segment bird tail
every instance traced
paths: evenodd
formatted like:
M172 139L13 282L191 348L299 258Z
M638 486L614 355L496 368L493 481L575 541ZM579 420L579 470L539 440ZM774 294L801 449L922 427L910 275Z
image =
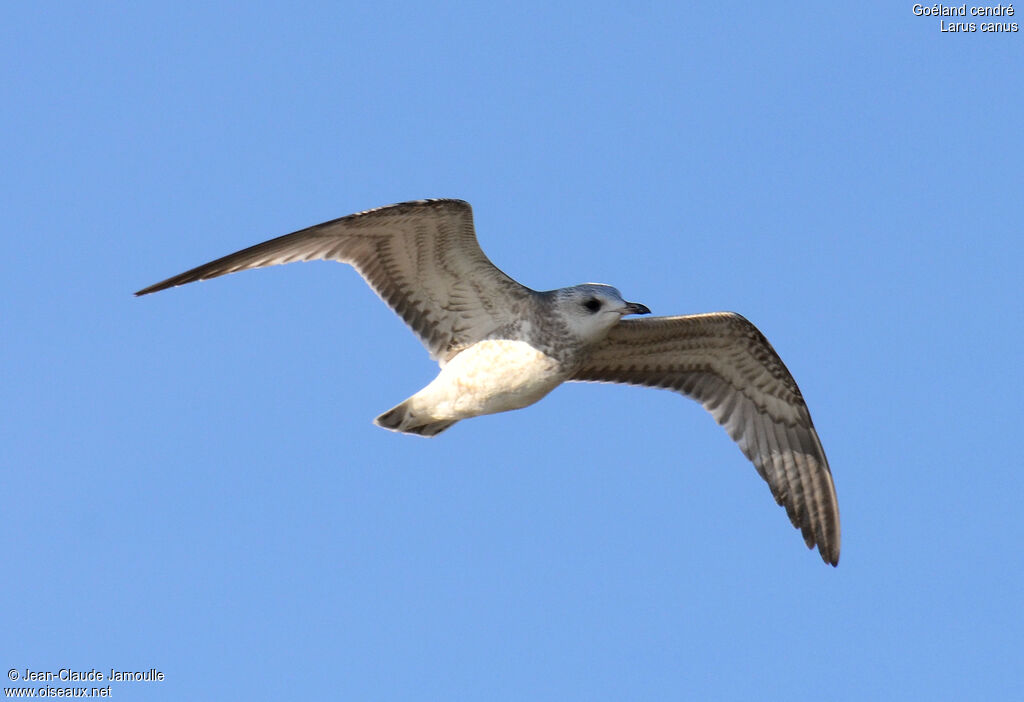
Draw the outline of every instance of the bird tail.
M459 420L438 420L428 416L418 416L412 407L410 398L379 416L374 420L375 424L384 428L397 432L415 434L428 437L434 436L449 428Z

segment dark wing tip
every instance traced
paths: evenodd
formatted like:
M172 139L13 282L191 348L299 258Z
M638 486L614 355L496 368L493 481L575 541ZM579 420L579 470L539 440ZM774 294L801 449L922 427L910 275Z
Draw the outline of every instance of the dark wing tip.
M133 296L138 297L157 292L198 280L203 279L193 274L196 269L177 275L165 280L144 288L135 292Z
M132 294L136 297L138 297L155 292L165 288L160 287L160 284L157 284L137 291Z
M137 291L132 294L136 297L139 297L145 295L164 289L160 284L156 284Z
M816 546L822 559L825 563L834 567L838 566L840 555L840 550L838 538L834 539L827 535L824 539L818 540L812 540L807 544L809 549L813 550Z
M811 535L807 542L808 548L813 549L816 545L823 562L837 568L839 562L840 554L840 536L838 526L838 514L826 516L824 529L824 533L819 532Z

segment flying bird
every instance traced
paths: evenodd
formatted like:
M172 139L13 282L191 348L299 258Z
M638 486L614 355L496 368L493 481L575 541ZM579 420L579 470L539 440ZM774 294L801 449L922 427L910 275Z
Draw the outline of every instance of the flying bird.
M617 288L595 282L541 292L522 286L491 263L477 243L470 204L460 200L438 199L400 203L349 215L252 246L137 291L138 296L239 271L299 261L332 260L352 265L375 291L410 326L440 366L440 373L426 387L376 418L375 424L394 431L434 437L462 419L527 407L566 381L612 382L674 390L699 402L722 425L767 483L810 549L817 545L823 561L837 566L841 544L837 499L829 466L803 397L787 368L762 333L741 315L729 312L623 320L623 316L650 314L646 305L625 301Z

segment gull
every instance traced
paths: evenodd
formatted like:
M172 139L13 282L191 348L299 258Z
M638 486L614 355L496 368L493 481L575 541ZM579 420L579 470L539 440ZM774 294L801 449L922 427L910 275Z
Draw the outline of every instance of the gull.
M645 305L625 301L617 288L595 282L541 292L522 286L491 263L477 243L470 204L453 198L398 203L342 217L246 248L137 291L136 296L244 270L300 261L330 260L351 264L372 288L415 332L441 370L425 388L376 418L376 425L398 432L434 437L462 419L527 407L566 381L596 381L670 389L699 402L725 430L755 467L810 549L816 545L823 560L835 567L839 560L840 530L837 499L827 459L798 385L764 335L741 315L730 312L632 319L623 316L651 313Z

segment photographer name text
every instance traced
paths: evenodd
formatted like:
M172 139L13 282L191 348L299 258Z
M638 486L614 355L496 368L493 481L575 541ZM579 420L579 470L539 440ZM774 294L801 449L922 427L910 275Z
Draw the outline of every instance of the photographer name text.
M161 681L165 679L164 673L154 668L147 671L123 671L112 668L106 673L93 669L82 671L62 668L57 671L39 671L26 668L20 678L25 681L35 682L66 681L92 682L108 680L116 682L153 681ZM12 680L17 679L17 671L13 670L8 675Z

